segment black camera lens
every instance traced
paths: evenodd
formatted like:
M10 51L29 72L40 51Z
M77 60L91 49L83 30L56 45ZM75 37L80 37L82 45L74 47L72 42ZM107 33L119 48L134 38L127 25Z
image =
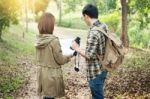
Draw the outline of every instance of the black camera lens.
M75 67L74 66L74 70L77 72L79 72L79 68Z
M76 37L74 41L79 45L80 45L80 37ZM75 51L73 54L73 56L77 56L77 52ZM71 46L70 48L72 49Z
M75 42L80 45L80 37L76 37Z

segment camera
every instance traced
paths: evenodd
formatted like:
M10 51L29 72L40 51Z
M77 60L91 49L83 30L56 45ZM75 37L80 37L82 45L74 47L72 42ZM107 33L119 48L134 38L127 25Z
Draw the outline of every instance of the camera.
M80 37L76 37L74 41L80 46ZM73 54L73 56L77 56L77 52L75 51ZM71 47L70 48L73 50Z
M74 57L75 55L75 65L74 70L77 72L79 72L79 59L80 61L79 57L80 57L78 53L75 51L73 54ZM80 39L81 41L80 37L76 37L74 41L80 46ZM76 59L77 56L78 59ZM73 50L71 47L70 48Z

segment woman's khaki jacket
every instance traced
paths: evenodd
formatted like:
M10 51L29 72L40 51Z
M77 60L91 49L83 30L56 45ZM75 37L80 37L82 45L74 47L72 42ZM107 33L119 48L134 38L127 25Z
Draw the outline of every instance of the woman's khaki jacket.
M41 96L61 97L65 95L64 88L64 84L62 72L61 67L61 65L63 65L69 61L69 58L66 56L62 55L61 47L59 41L59 39L53 35L48 34L44 34L37 37L37 41L35 46L36 48L36 50L37 64L39 68L38 71L38 94Z

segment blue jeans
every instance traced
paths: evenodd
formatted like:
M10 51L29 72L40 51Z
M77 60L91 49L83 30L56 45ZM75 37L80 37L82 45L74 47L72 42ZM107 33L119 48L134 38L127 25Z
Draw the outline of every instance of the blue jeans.
M91 91L92 97L92 99L104 99L104 91L103 93L104 82L106 78L107 74L107 71L102 71L101 73L97 75L95 79L89 80L89 86Z
M52 98L48 97L43 97L43 99L55 99L51 97Z

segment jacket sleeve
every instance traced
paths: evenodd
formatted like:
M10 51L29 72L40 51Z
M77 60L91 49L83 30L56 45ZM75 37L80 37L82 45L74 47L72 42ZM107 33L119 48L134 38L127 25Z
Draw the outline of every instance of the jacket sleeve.
M59 40L58 38L57 38L53 40L53 43L51 43L52 47L53 55L55 60L58 64L63 65L68 62L69 62L70 59L69 56L64 56L62 53L62 52Z

